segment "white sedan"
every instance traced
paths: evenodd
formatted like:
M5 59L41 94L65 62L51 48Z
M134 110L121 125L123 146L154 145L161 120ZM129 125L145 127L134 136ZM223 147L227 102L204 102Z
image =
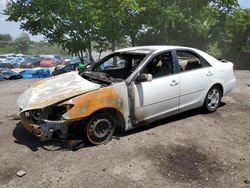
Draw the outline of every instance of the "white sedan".
M214 112L219 106L222 97L232 91L236 83L234 72L234 65L229 62L222 62L202 51L193 48L174 46L143 46L117 50L90 67L80 75L75 72L68 73L56 76L39 82L32 86L18 98L17 103L21 110L21 120L25 128L38 137L41 141L48 140L55 135L59 134L65 138L70 128L74 126L80 126L86 138L93 144L101 144L106 143L111 139L115 129L120 128L126 131L143 124L155 121L165 117L179 113L188 110L201 107L208 112Z

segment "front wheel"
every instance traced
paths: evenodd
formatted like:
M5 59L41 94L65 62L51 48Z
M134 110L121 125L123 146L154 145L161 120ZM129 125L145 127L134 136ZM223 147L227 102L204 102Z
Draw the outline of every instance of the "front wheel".
M108 114L102 113L98 114L96 114L89 118L89 120L85 125L84 129L84 133L90 143L97 145L105 144L111 140L115 129L115 121L113 117Z
M208 92L205 99L203 107L207 112L212 112L216 111L220 104L221 99L222 95L220 88L217 86L213 86Z

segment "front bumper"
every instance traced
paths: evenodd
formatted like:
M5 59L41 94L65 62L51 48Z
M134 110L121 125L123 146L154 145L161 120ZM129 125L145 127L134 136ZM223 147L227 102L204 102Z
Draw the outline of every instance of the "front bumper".
M46 141L51 139L54 132L59 130L61 133L61 135L67 135L68 128L69 124L60 122L61 123L55 122L34 122L31 117L30 118L29 112L24 112L20 113L21 122L24 128L39 139L41 141Z

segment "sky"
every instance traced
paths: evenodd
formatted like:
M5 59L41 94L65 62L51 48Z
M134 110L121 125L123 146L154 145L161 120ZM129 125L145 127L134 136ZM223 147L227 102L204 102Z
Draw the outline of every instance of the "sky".
M11 22L7 22L6 20L6 16L4 16L2 12L5 8L6 4L6 0L0 0L0 34L5 34L9 33L13 38L15 38L19 37L22 32L26 32L27 34L27 31L23 31L20 29L20 25L19 23ZM250 0L238 0L239 3L242 8L250 8ZM43 40L43 35L35 36L30 35L31 40L38 41Z

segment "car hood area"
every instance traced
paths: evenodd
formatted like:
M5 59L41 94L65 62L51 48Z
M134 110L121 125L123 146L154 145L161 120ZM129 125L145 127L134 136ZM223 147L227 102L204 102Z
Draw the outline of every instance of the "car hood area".
M100 85L91 82L85 79L78 75L78 72L71 72L45 79L38 82L33 85L29 88L22 94L17 98L17 104L22 110L21 112L34 109L40 109L56 103L60 102L78 95L86 93L100 88Z

